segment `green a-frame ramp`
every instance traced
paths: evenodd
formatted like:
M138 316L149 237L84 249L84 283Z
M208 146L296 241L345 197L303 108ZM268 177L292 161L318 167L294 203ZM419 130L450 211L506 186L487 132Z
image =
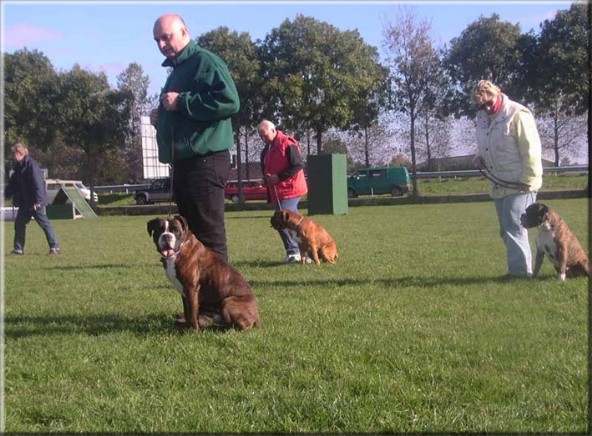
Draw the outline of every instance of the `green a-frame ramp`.
M98 217L92 208L75 187L61 187L51 205L47 206L47 214L50 219L65 219L88 218L96 218Z

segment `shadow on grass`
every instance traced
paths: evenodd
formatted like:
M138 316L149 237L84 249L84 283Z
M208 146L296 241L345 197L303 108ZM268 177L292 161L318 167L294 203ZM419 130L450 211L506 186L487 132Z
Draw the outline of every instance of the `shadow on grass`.
M510 280L503 280L498 276L460 277L456 276L452 277L438 276L410 276L406 277L396 277L368 279L333 279L317 280L313 279L293 280L251 280L249 282L252 287L282 286L288 289L296 289L306 286L312 286L321 289L328 286L347 286L382 285L386 288L404 288L408 287L431 288L435 288L443 286L457 286L461 287L466 286L477 285L481 286L490 285L493 287L484 287L483 290L493 290L498 286L505 284L515 284L534 285L537 280L522 279ZM544 282L549 278L543 278Z
M149 315L134 317L112 314L83 316L74 315L54 316L5 316L4 323L4 331L6 339L16 339L34 336L63 335L78 335L99 336L105 334L120 333L131 333L141 337L181 334L186 331L174 327L174 315Z
M103 263L105 264L89 265L69 265L51 266L42 268L46 270L69 271L95 269L136 269L143 266L153 266L148 264L127 264Z
M287 265L281 261L263 260L256 260L242 261L232 262L232 258L230 264L235 268L240 269L248 267L265 267L263 268L271 267L275 267L286 265L286 268L295 265Z
M225 216L226 221L227 220L232 220L253 219L269 219L272 217L274 210L270 209L268 214L263 215L259 215L239 216ZM271 229L271 224L270 227Z

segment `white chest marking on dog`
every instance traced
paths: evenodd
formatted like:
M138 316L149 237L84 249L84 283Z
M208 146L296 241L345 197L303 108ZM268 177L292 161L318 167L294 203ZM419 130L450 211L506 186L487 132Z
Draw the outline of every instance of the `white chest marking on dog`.
M176 256L171 256L173 257L166 258L166 264L165 271L166 275L169 280L174 286L177 291L184 297L185 295L184 288L182 284L179 280L176 275L175 262Z
M545 253L549 258L553 264L553 265L558 266L559 263L557 259L557 246L555 240L555 234L553 230L549 228L542 226L539 231L537 242L537 248Z

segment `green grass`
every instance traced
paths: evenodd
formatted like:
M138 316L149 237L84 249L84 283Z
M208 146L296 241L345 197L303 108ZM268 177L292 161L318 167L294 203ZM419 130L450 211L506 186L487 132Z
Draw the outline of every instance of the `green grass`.
M418 179L418 188L421 195L449 195L472 194L489 193L490 182L484 177L470 177L468 178ZM586 188L588 181L588 174L558 174L546 173L543 178L543 185L540 191L573 190L582 190Z
M250 281L259 302L263 326L252 331L181 333L172 329L173 315L181 309L180 298L167 281L145 225L151 217L114 217L54 221L64 251L60 257L49 257L41 230L30 224L25 257L5 257L4 323L5 333L5 432L579 432L587 432L588 281L583 278L559 282L547 260L537 281L500 282L495 279L504 274L504 254L492 202L477 203L356 207L343 216L321 215L313 217L335 237L340 253L337 265L281 265L281 242L269 224L270 211L230 212L226 214L231 262ZM560 212L583 243L588 238L587 199L546 201ZM5 223L5 251L10 249L13 232L11 222Z

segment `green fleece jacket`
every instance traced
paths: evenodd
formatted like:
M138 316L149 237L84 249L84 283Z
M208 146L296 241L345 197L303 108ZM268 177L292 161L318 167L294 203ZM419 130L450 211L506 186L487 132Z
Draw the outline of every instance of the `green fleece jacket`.
M240 105L237 89L225 63L219 57L197 45L193 40L189 43L174 60L165 60L161 66L173 68L161 92L178 92L177 111L166 111L161 104L158 109L157 136L160 162L165 163L193 157L198 154L230 149L234 145L231 121L231 116L238 112Z

